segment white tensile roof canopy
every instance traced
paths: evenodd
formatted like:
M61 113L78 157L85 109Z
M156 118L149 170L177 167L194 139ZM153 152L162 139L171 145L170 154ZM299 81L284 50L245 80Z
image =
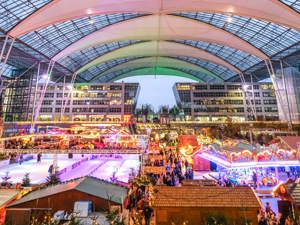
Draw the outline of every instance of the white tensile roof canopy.
M53 60L63 74L77 74L79 80L89 81L111 81L118 77L134 75L159 67L158 71L169 72L179 76L190 76L200 81L209 82L230 80L242 73L253 73L264 66L264 60L276 60L284 58L300 50L300 0L184 0L77 0L8 0L0 2L0 34L16 38L17 42L14 46L12 55L16 57L23 53L38 60ZM23 57L16 58L12 57L8 62L9 66L20 68L30 64Z

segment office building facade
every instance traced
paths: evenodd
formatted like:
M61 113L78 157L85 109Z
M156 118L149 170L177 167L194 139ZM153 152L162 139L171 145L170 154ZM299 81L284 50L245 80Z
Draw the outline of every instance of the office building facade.
M75 83L74 85L59 83L49 83L46 90L44 84L40 84L27 87L10 87L5 90L4 103L4 117L5 121L55 121L129 121L134 113L140 88L138 83ZM22 90L26 92L27 97L18 108L18 114L16 114L14 109L18 103L18 99L15 95ZM27 112L23 114L20 112Z
M176 83L173 87L173 89L176 100L178 106L183 109L184 115L186 120L207 121L224 121L229 117L234 121L239 122L253 120L279 120L277 102L275 92L272 83L248 83L244 84L236 83L209 84L205 83Z

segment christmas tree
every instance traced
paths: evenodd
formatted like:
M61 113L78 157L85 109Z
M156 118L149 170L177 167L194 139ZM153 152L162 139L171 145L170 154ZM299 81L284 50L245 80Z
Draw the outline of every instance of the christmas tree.
M54 174L50 174L46 179L46 181L47 185L55 185L60 183L61 182L58 174L56 173Z
M29 187L30 185L31 180L30 182L30 180L29 173L26 173L22 180L22 186L25 187Z

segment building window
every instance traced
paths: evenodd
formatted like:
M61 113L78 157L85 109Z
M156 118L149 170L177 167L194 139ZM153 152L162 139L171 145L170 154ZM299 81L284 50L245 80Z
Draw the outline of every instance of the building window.
M227 89L230 90L237 90L241 89L241 85L227 85Z
M256 97L260 97L260 93L259 92L255 92L254 95Z
M263 101L265 105L276 105L277 103L276 99L268 99Z
M213 90L224 90L225 88L225 86L223 85L210 85L210 89Z
M208 88L208 86L206 85L196 85L195 88L195 90L207 90Z
M109 90L122 90L122 86L120 85L111 85L109 88Z
M243 113L244 113L244 108L236 108L236 112Z
M52 108L41 108L40 111L42 113L52 113Z
M273 84L269 83L271 84L261 84L261 89L264 90L273 90Z
M52 105L53 101L54 100L45 100L41 103L44 105Z
M54 98L54 93L45 93L44 97L47 98Z
M256 107L256 112L262 112L262 107Z
M111 108L110 107L109 112L114 113L120 113L121 112L121 108Z
M189 84L177 84L176 89L179 91L186 91L191 89Z
M265 107L264 110L266 112L278 112L278 111L277 107Z
M263 92L263 97L275 97L275 96L274 92Z

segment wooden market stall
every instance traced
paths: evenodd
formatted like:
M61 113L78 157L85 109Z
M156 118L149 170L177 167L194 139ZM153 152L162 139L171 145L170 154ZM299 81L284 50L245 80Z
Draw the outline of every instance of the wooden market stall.
M156 225L165 225L173 223L177 224L181 224L185 223L190 224L204 224L209 217L218 217L223 216L226 220L228 224L245 224L245 221L251 221L253 225L258 225L257 216L257 212L260 207L260 203L251 187L243 187L227 188L215 186L203 186L187 185L180 187L173 187L159 186L155 187L156 190L153 195L151 203L154 211Z
M32 210L39 210L43 209L52 213L54 213L60 210L71 212L73 211L75 202L82 201L88 201L92 202L92 212L102 212L108 210L110 206L122 206L123 200L127 194L127 188L92 177L84 177L59 184L42 188L31 192L7 207L6 220L12 224L21 225L28 225L31 223L19 223L18 217L27 218L27 221L30 221L31 214Z

